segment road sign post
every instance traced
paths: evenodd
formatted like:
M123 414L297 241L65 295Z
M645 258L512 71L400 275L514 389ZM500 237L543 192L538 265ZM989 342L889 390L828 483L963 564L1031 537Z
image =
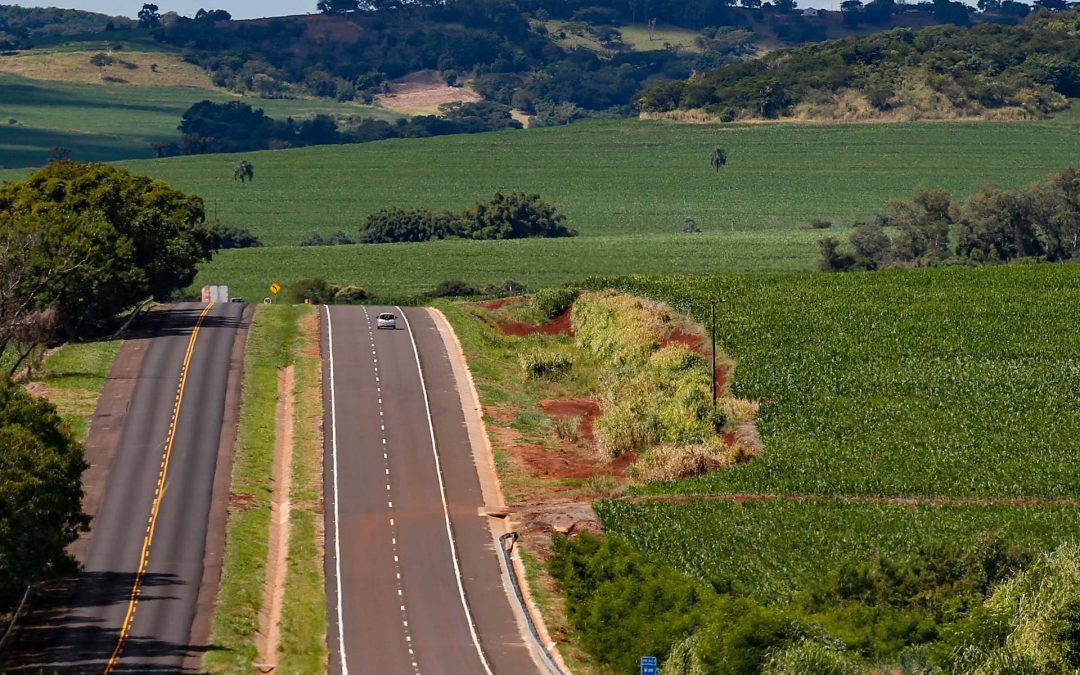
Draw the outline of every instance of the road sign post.
M640 675L657 675L658 669L658 662L657 657L649 656L641 656Z
M269 287L270 294L276 295L280 292L281 288L280 284L276 282L272 282Z

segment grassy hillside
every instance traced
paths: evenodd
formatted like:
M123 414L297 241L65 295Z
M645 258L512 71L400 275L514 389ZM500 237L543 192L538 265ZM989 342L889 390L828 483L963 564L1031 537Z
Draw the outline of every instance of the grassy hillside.
M199 100L227 101L237 97L223 90L179 87L143 87L39 81L0 73L0 167L26 167L44 165L49 147L60 146L72 148L72 158L85 161L105 161L154 156L150 143L174 141L180 136L177 127L184 111ZM307 116L319 113L360 115L392 120L398 116L374 107L318 100L296 99L246 99L272 117Z

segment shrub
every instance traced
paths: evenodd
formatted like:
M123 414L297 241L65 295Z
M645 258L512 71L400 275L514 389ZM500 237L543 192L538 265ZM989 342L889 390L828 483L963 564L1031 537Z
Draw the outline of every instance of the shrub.
M486 284L482 290L482 295L495 296L505 296L521 294L527 292L527 285L510 279L508 279L499 284Z
M357 304L373 297L364 289L356 286L349 285L337 289L333 297L333 301L337 304Z
M256 247L261 247L262 243L257 236L247 229L223 224L218 224L212 228L219 241L219 249L236 249Z
M555 420L554 425L554 430L558 439L573 443L577 443L580 437L581 418L564 417Z
M832 227L833 223L828 220L815 220L810 223L810 227L813 229L828 229Z
M849 655L835 648L813 641L802 641L775 652L768 658L762 670L762 675L803 675L809 673L817 675L861 675L864 671L860 663Z
M536 349L519 356L519 361L527 379L541 379L551 381L560 379L570 372L574 361L568 356L561 353L544 351Z
M436 213L426 209L383 209L369 215L360 233L360 242L365 244L411 242L419 242L445 238L450 232L451 214L447 212Z
M313 304L325 304L332 303L338 289L322 278L307 278L296 281L288 287L286 297L287 303L300 304L309 302Z
M454 217L453 230L455 235L470 239L513 239L535 237L567 237L576 236L577 232L565 226L565 216L556 212L554 207L540 200L539 195L516 192L505 194L500 192L488 201L480 202Z
M480 295L479 291L464 281L459 279L443 281L437 286L426 294L429 297L435 298L446 297L466 297Z
M575 289L563 288L553 288L549 289L543 289L535 293L530 300L530 305L535 312L548 319L554 319L570 309L580 292Z
M298 243L299 247L349 245L356 243L344 230L339 230L326 237L316 232L312 232Z

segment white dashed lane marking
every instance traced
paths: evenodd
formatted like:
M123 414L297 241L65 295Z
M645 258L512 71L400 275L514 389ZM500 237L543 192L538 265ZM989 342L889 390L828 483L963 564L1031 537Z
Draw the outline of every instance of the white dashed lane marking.
M369 326L369 337L371 344L374 369L374 376L378 397L379 415L382 420L384 415L381 385L375 341L375 332L371 328L371 318L366 306L363 311ZM397 594L401 602L404 603L402 576L397 543L395 519L391 514L389 520L391 531L391 541L397 581ZM413 650L411 646L411 636L408 623L406 605L400 603L400 610L406 645L411 659L411 664L416 675L420 675L420 670ZM383 453L385 475L387 479L386 487L388 510L393 511L391 472L387 452ZM385 424L380 423L381 442L384 448L388 445L387 441Z

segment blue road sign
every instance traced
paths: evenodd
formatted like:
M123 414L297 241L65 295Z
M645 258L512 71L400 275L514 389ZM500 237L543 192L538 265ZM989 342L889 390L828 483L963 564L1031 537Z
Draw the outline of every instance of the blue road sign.
M658 662L656 657L650 656L641 657L640 675L657 675Z

